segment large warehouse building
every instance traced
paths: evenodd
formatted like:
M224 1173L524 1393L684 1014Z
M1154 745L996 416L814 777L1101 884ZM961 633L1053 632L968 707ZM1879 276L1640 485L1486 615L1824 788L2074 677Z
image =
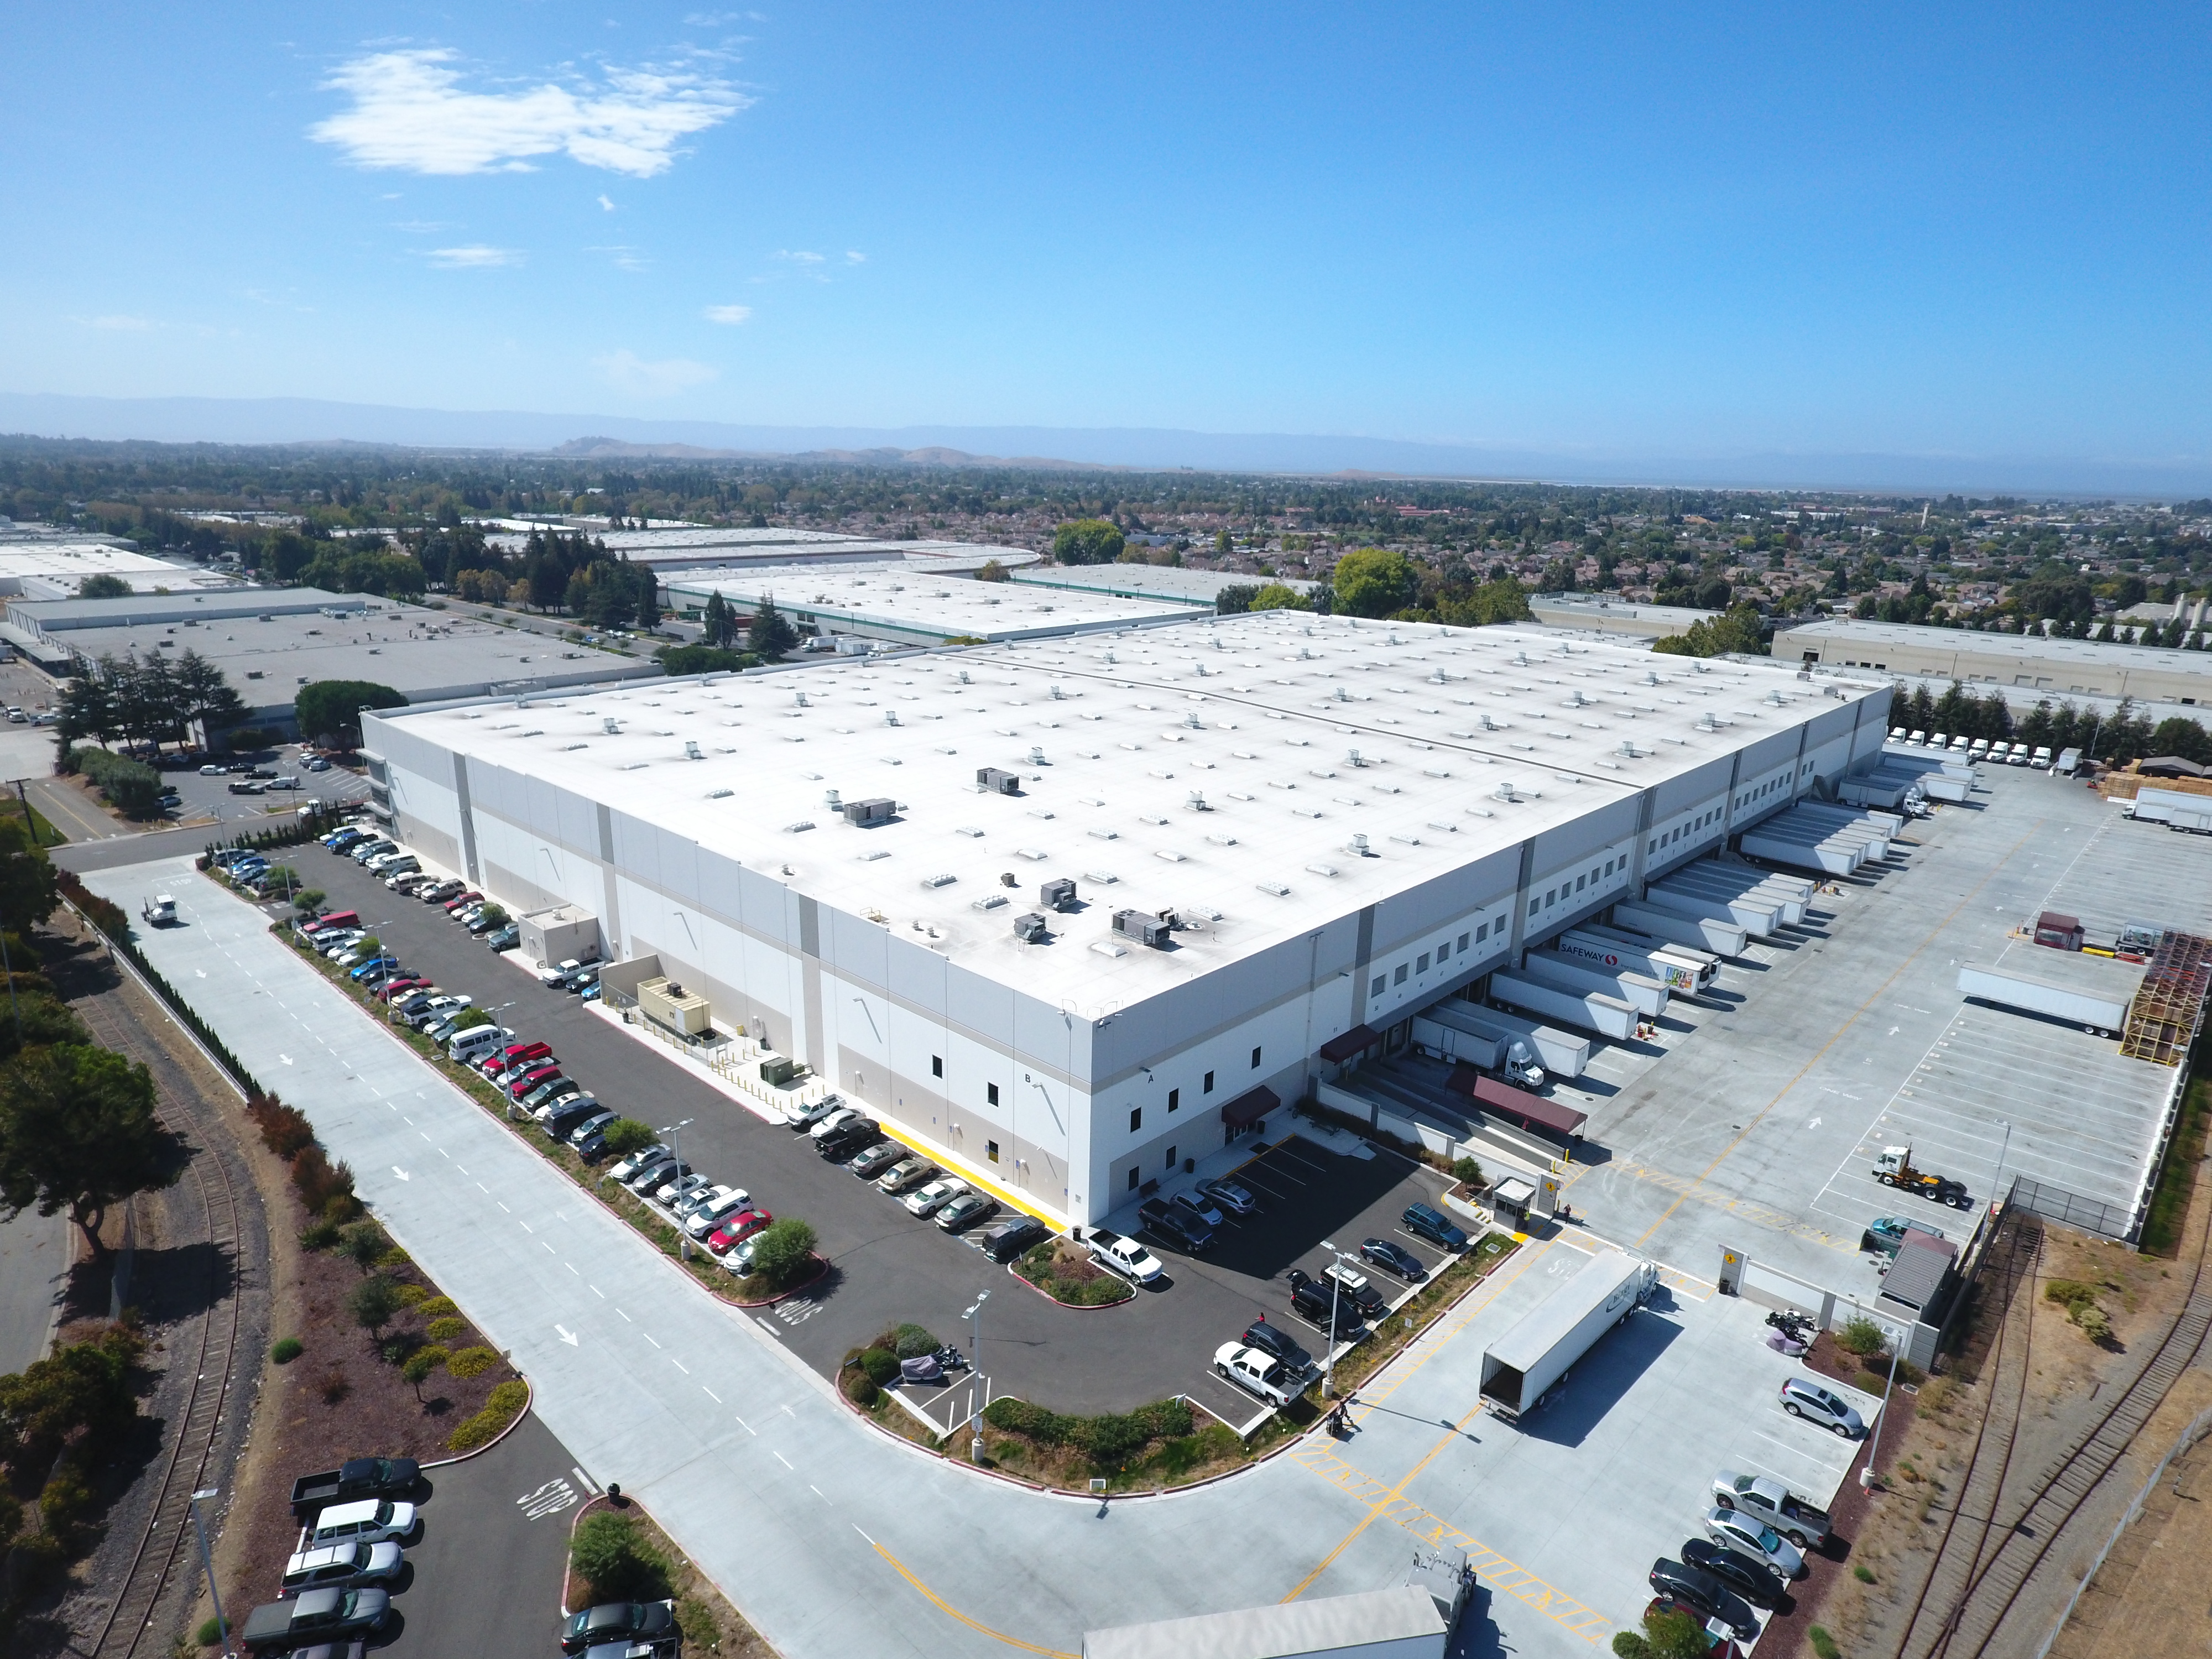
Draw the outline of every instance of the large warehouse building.
M1887 688L1808 683L1774 668L1681 660L1521 629L1460 630L1280 612L932 654L403 712L365 722L373 775L407 842L525 913L557 905L596 929L610 959L655 964L707 1004L715 1022L797 1058L943 1157L1062 1218L1095 1221L1184 1158L1204 1155L1308 1091L1325 1044L1397 1022L1880 751Z
M1778 661L1811 663L1984 684L2057 696L2080 694L2185 704L2212 703L2212 653L1954 629L1835 618L1778 629L1771 649Z

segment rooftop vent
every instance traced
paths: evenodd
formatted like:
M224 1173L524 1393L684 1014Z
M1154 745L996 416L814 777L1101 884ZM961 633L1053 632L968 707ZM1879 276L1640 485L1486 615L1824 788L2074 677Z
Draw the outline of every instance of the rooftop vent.
M806 708L811 706L806 692L799 691L794 694L795 706L800 708Z
M1012 924L1012 933L1017 939L1024 944L1040 944L1047 941L1049 938L1045 917L1041 914L1031 912L1015 916Z
M1186 810L1200 812L1211 811L1201 792L1194 789L1188 793L1185 804Z
M1054 911L1066 911L1074 908L1078 902L1076 884L1070 878L1058 878L1041 884L1039 890L1039 901L1042 905Z
M848 824L858 827L870 827L889 822L896 811L896 802L889 798L871 798L845 804L841 809L842 815Z
M1346 763L1356 769L1365 766L1368 763L1363 760L1358 748L1348 749L1346 758Z
M1044 751L1042 746L1033 745L1029 751L1030 764L1042 766L1047 763Z
M1256 889L1273 896L1282 897L1289 896L1291 890L1287 884L1276 882L1262 882L1255 884Z
M617 718L610 716L604 720L603 729L606 735L620 735L620 726Z
M696 740L687 740L685 744L685 750L687 757L693 760L702 760L704 757Z
M957 676L958 683L964 685L972 684L969 672L963 670L958 672Z
M1133 940L1149 948L1164 949L1170 942L1172 929L1169 921L1162 917L1131 909L1124 909L1115 913L1113 919L1113 931L1117 934Z
M933 890L954 884L957 878L949 873L940 873L922 879L920 884L926 889Z
M1372 856L1366 835L1360 833L1352 836L1345 851L1351 856L1360 858Z
M884 713L884 724L888 726L897 727L901 723L897 711L894 709L887 709Z
M840 791L835 787L825 791L823 805L830 811L842 813L842 805Z
M999 769L987 768L977 769L976 785L980 792L1012 795L1020 793L1018 774Z
M1065 692L1060 684L1055 682L1050 684L1048 688L1048 695L1052 700L1065 700Z
M970 907L981 912L1005 906L1009 901L1003 893L988 893L973 902Z

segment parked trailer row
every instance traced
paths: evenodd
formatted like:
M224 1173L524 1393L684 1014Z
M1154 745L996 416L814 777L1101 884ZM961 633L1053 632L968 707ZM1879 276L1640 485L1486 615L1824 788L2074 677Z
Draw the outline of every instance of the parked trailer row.
M1582 994L1562 989L1517 975L1498 970L1490 975L1490 996L1515 1008L1622 1042L1633 1038L1641 1018L1634 1007L1616 997L1599 993Z
M1614 903L1612 911L1613 926L1674 945L1686 945L1712 952L1722 957L1740 957L1748 947L1747 930L1731 918L1720 915L1705 916L1680 914L1647 903L1624 901Z
M2129 1002L1998 969L1968 965L1961 969L1957 986L1963 995L1984 1001L2051 1017L2078 1024L2093 1034L2112 1036L2125 1029Z
M1594 993L1611 996L1631 1005L1646 1018L1656 1018L1664 1012L1669 993L1664 981L1630 969L1604 968L1582 958L1547 949L1525 952L1522 972L1527 977L1558 988L1583 994Z
M1693 975L1693 989L1703 990L1717 978L1721 960L1718 955L1693 943L1669 939L1616 926L1586 921L1572 931L1574 937L1613 944L1655 963L1668 963L1670 988L1674 982L1670 975L1678 969L1686 969Z
M1833 875L1847 875L1869 862L1887 858L1890 837L1901 830L1901 821L1885 814L1880 821L1874 813L1858 809L1808 802L1745 830L1736 845L1746 855Z
M1539 1406L1607 1331L1622 1323L1643 1304L1657 1285L1657 1267L1652 1263L1608 1248L1595 1255L1484 1351L1479 1396L1495 1415L1510 1424Z
M1687 890L1717 898L1737 899L1771 907L1783 926L1800 926L1814 895L1814 884L1802 878L1745 864L1705 858L1669 873L1665 884L1680 890Z
M1550 949L1560 956L1604 973L1638 975L1662 985L1674 994L1692 995L1711 980L1699 962L1666 949L1659 941L1647 940L1639 945L1585 927L1570 931L1552 942ZM1704 958L1717 970L1717 963L1709 955Z
M1589 1062L1590 1045L1588 1038L1511 1012L1453 998L1431 1006L1424 1014L1428 1019L1478 1037L1486 1037L1504 1046L1510 1062L1512 1045L1516 1042L1534 1055L1540 1074L1522 1079L1533 1087L1542 1087L1547 1072L1553 1078L1571 1079L1580 1076ZM1444 1058L1469 1059L1469 1051L1463 1049L1455 1054L1445 1054L1437 1050ZM1510 1064L1494 1064L1487 1069L1513 1073Z

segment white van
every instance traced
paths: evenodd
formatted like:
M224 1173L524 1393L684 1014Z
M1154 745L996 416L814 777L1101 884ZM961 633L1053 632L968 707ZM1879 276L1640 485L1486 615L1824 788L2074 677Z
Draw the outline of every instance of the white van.
M514 1042L516 1037L512 1030L495 1024L486 1024L471 1028L455 1034L447 1045L449 1057L459 1062L489 1053L493 1047Z

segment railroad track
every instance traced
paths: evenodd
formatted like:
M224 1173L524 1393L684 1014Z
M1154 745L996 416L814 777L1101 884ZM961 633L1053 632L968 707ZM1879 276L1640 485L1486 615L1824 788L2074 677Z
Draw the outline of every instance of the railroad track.
M172 1365L189 1365L186 1402L160 1468L160 1486L125 1572L90 1644L76 1650L93 1659L124 1659L167 1650L166 1634L155 1633L151 1622L163 1594L174 1582L181 1563L188 1573L195 1564L189 1498L207 1476L231 1395L240 1320L240 1257L243 1223L237 1188L246 1177L231 1173L220 1129L210 1134L188 1091L159 1086L171 1059L125 1020L104 994L76 1002L74 1008L100 1044L147 1064L157 1081L157 1114L169 1130L185 1138L192 1147L185 1177L199 1198L210 1255L208 1294L191 1334L171 1329L167 1340Z
M1998 1525L1996 1507L1987 1509L1960 1588L1942 1607L1924 1659L1981 1659L1981 1655L2027 1652L2031 1633L2009 1632L2004 1647L1997 1642L2025 1589L2057 1542L2119 1462L2195 1357L2212 1327L2212 1283L2207 1283L2207 1247L2212 1235L2201 1229L2185 1305L2150 1356L2096 1421L2034 1476L2026 1492L2002 1504L2009 1519ZM2019 1425L2016 1415L2007 1431L2003 1457L2008 1466Z

